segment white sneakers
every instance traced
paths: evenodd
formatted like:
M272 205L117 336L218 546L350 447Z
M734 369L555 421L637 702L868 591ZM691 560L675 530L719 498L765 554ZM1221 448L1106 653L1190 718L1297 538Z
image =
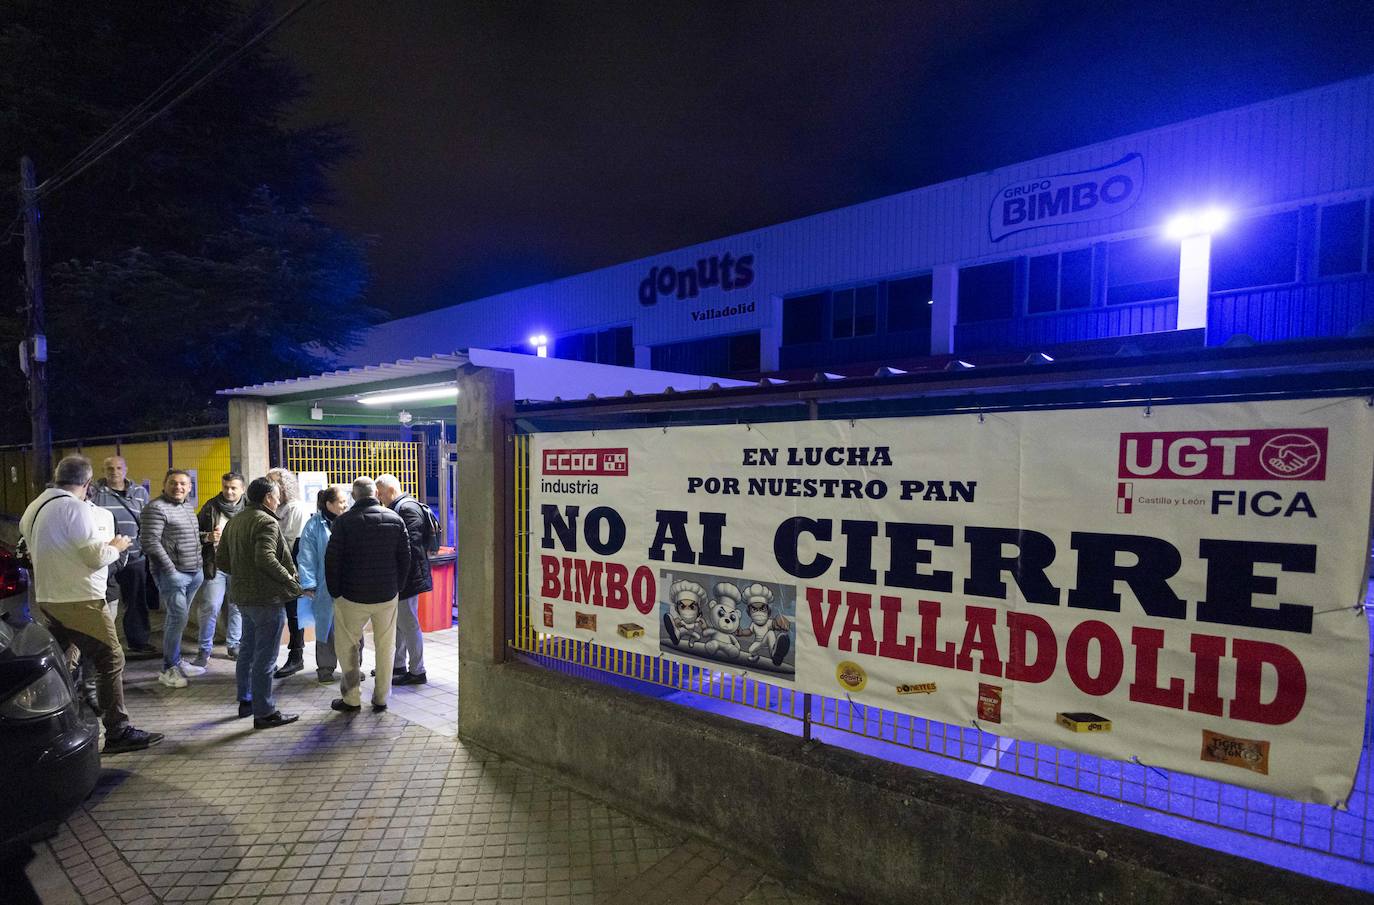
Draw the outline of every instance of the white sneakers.
M165 686L173 688L182 688L188 685L187 678L192 677L197 677L206 673L206 668L194 665L183 659L174 666L160 673L157 680Z
M180 673L176 667L174 667L159 673L158 680L160 684L173 688L182 688L188 685L187 679Z
M188 678L201 676L207 672L207 668L203 666L198 666L184 659L177 663L174 668L179 671L182 676Z

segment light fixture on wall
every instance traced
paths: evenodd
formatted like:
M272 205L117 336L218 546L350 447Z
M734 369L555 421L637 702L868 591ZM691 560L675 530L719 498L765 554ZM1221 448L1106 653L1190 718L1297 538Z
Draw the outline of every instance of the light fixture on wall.
M548 335L540 333L529 337L528 343L535 348L535 353L537 357L546 358L548 353Z
M398 422L403 425L408 425L413 421L413 417L409 411L403 409L398 413L397 418Z
M1206 343L1210 291L1211 245L1213 234L1223 229L1231 220L1230 212L1218 206L1211 206L1204 209L1175 216L1166 224L1165 232L1168 237L1179 242L1179 273L1177 293L1177 313L1175 326L1177 330L1200 330Z
M457 387L453 385L424 387L359 396L357 400L362 405L388 405L398 403L450 400L455 399L458 393Z
M309 413L311 420L322 421L325 415L323 408L318 403L314 403L310 409Z
M1231 220L1229 212L1222 208L1214 206L1200 211L1179 214L1167 222L1165 232L1169 238L1180 240L1194 236L1211 235L1223 229Z

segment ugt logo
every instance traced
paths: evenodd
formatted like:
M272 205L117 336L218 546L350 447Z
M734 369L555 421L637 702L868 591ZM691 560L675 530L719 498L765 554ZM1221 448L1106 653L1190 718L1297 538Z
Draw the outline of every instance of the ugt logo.
M1134 432L1121 434L1119 444L1118 478L1137 480L1163 479L1228 480L1325 480L1328 428L1278 428L1273 429L1172 432Z

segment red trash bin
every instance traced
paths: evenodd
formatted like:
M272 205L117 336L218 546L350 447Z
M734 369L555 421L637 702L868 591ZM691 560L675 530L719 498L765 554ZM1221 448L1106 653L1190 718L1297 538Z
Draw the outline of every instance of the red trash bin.
M456 555L453 547L441 547L438 553L430 558L433 590L420 594L418 600L418 616L422 632L438 631L450 628L453 624L453 613L456 561Z

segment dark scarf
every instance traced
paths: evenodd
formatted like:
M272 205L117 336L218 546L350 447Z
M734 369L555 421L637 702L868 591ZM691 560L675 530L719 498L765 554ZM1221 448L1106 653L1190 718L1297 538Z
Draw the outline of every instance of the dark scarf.
M244 506L244 497L241 496L238 501L234 503L230 503L223 498L222 494L218 494L208 501L206 505L227 519L237 514L243 510Z
M318 510L324 518L328 526L332 526L338 516L328 509L327 508Z

